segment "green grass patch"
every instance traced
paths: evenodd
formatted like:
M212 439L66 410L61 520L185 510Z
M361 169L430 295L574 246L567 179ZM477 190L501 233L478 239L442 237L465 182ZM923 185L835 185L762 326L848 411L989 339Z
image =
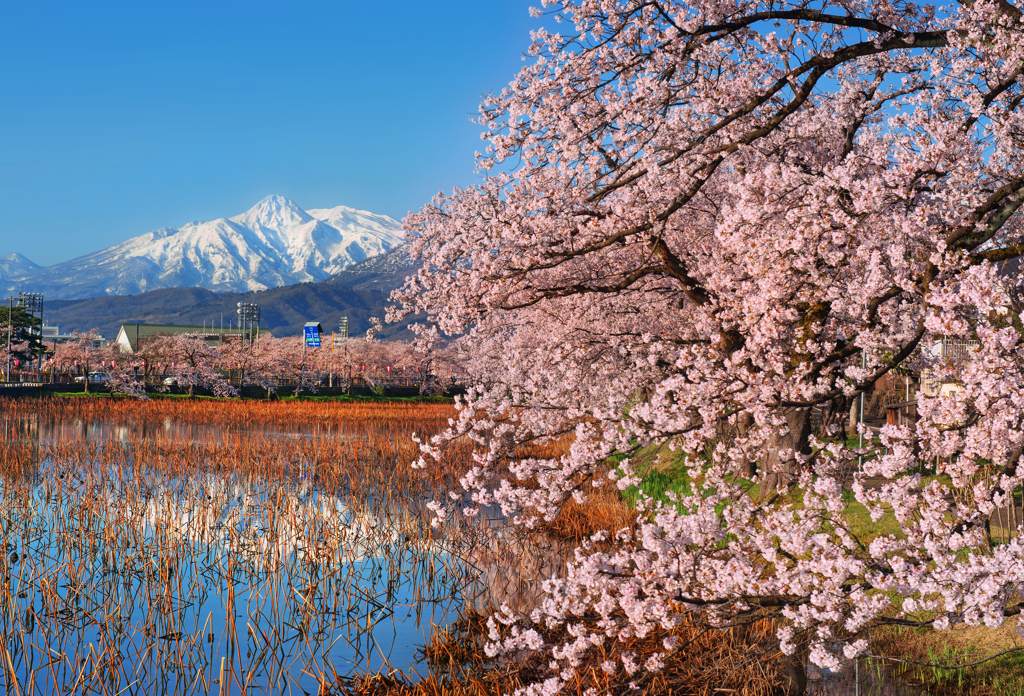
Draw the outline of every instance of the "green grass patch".
M999 628L956 626L946 631L937 631L929 627L891 627L877 630L872 637L872 648L879 654L911 662L889 662L886 666L898 679L920 685L927 693L946 694L953 696L1018 696L1024 693L1024 651L1011 652L966 668L957 666L977 662L1006 651L1024 648L1024 640L1016 633L1016 617L1011 617ZM930 665L912 664L912 662L926 662Z

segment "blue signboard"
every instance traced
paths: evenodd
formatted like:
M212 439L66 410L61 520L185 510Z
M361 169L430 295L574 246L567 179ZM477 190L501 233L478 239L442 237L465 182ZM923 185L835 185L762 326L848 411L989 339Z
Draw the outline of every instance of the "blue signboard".
M305 333L305 342L308 347L320 347L320 333L317 326L308 326L304 327Z

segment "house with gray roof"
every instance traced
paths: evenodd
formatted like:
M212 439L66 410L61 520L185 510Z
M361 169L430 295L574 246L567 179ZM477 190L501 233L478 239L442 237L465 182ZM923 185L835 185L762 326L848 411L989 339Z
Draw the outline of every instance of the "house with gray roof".
M242 337L243 329L236 326L225 327L189 325L133 323L123 323L120 328L115 341L120 347L122 353L134 353L138 351L140 344L144 346L147 341L163 336L170 336L188 333L198 334L211 345L222 343L230 337ZM253 336L270 336L270 329L252 329ZM244 333L248 336L250 329L244 329Z

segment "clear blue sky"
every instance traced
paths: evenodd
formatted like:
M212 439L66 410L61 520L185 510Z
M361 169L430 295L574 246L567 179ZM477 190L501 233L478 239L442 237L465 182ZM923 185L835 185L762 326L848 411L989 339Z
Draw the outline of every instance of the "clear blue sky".
M239 214L270 193L282 194L305 208L347 205L400 218L439 191L474 182L473 152L482 149L479 126L470 122L483 93L501 90L520 67L535 22L527 12L538 0L474 0L366 2L216 2L69 2L5 3L0 31L0 256L16 250L43 266L67 260L157 228Z

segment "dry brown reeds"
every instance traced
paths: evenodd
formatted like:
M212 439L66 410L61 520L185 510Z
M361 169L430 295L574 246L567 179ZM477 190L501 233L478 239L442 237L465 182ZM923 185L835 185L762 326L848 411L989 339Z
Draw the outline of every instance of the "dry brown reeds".
M612 488L594 489L587 504L569 503L554 521L534 531L510 527L501 520L454 520L435 528L424 503L445 493L472 463L473 445L467 439L448 446L440 463L422 470L410 466L421 454L412 436L428 437L446 427L454 409L446 404L379 403L154 401L43 398L0 401L0 676L0 686L14 694L105 694L281 692L295 686L311 693L459 695L507 693L526 682L546 677L546 666L528 655L496 661L482 657L484 616L490 607L505 603L525 613L539 600L541 580L561 572L571 548L596 532L631 526L634 516ZM779 679L779 656L756 646L771 645L767 623L736 632L711 629L693 619L674 630L682 646L661 671L632 679L606 674L596 666L622 651L645 646L616 643L591 655L593 669L582 669L569 691L625 692L633 681L646 693L705 694L742 685L736 693L761 694ZM569 444L568 440L532 445L528 456L557 457ZM392 669L418 663L422 676ZM414 645L426 646L416 663Z
M445 403L406 401L284 401L278 402L254 401L163 399L144 401L128 398L86 398L44 397L33 399L0 397L0 412L16 419L27 417L47 421L101 420L124 423L160 422L167 417L178 423L196 423L242 428L263 429L269 426L308 427L361 423L382 420L390 422L409 420L424 422L450 418L454 413L453 405Z
M420 471L409 466L420 455L411 434L429 435L445 425L452 408L432 404L385 409L361 403L326 409L322 404L286 404L260 428L260 405L219 404L215 414L203 402L144 404L111 400L84 403L83 413L59 399L9 401L3 415L0 524L0 673L10 693L196 693L324 687L340 672L386 666L394 656L407 663L413 655L391 655L395 626L404 625L425 641L429 624L440 623L474 591L475 575L453 555L447 529L432 527L422 504L464 464L456 447L447 465ZM180 430L181 424L208 427L214 422L220 429ZM317 436L301 436L301 427L316 425ZM390 628L391 642L378 638Z
M593 649L588 662L590 669L578 670L575 680L564 686L561 693L631 694L702 696L733 693L748 696L766 696L777 693L786 680L787 659L774 646L774 625L769 621L759 621L741 628L714 629L696 620L695 615L690 615L673 630L649 634L642 639L622 642L612 641ZM435 631L424 652L433 669L426 678L411 679L399 672L368 674L339 680L333 687L337 692L351 696L496 696L510 693L526 684L538 682L555 675L545 662L527 654L504 660L485 660L480 658L488 630L486 619L481 613L470 613L443 630ZM664 668L658 671L642 670L633 675L605 672L599 665L626 652L646 654L662 650L663 641L672 636L681 646L666 658ZM544 638L556 641L560 636L548 631Z
M557 517L549 523L543 526L544 531L554 538L578 544L601 531L614 532L623 529L635 529L637 522L636 511L623 501L617 490L611 485L589 491L587 500L582 504L571 499L562 507Z

